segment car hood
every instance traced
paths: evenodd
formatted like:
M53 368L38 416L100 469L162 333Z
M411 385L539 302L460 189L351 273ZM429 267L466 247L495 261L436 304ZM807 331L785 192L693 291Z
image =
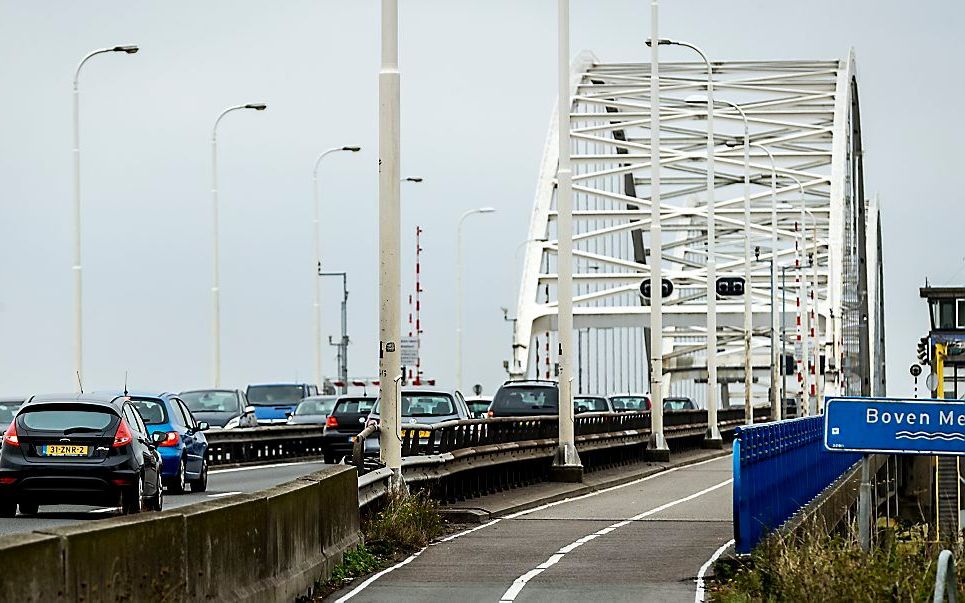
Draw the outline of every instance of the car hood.
M324 425L327 419L327 415L295 415L291 417L289 424L314 425Z
M216 411L200 411L198 412L192 412L192 414L196 420L206 422L212 427L223 427L231 419L239 416L237 412L224 411L220 412Z

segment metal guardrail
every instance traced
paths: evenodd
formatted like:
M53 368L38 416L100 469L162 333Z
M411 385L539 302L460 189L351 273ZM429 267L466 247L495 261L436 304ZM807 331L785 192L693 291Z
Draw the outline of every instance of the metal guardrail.
M215 429L204 432L209 445L208 452L209 465L220 465L246 464L322 456L322 426L289 426L285 425L223 430Z
M737 428L734 443L733 517L736 553L747 554L770 531L779 527L834 482L860 459L859 454L826 451L823 444L824 419L821 415Z
M933 597L933 603L943 603L947 592L949 603L957 603L957 580L955 562L954 557L951 551L946 549L941 551L938 558L935 585Z
M557 445L558 425L556 416L514 417L452 421L436 424L405 424L401 430L403 457L402 473L407 484L429 488L438 500L454 502L501 490L546 480ZM586 471L639 460L650 436L650 412L629 413L587 413L575 416L576 443ZM380 492L387 491L389 473L364 454L364 440L378 433L378 426L371 426L355 437L352 459L360 474L360 507L377 499L374 483L381 480ZM707 414L704 410L665 412L665 436L671 440L699 439L705 435ZM728 433L744 422L744 408L722 409L718 415L721 430ZM764 419L769 416L769 407L755 408L755 418Z

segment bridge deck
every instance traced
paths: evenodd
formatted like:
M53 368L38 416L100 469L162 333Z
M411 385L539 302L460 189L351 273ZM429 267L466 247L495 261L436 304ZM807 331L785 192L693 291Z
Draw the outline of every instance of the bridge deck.
M731 458L723 457L664 472L624 485L507 516L469 532L459 533L426 549L414 559L363 586L337 593L329 600L376 601L549 601L572 600L648 601L693 601L697 571L731 535Z

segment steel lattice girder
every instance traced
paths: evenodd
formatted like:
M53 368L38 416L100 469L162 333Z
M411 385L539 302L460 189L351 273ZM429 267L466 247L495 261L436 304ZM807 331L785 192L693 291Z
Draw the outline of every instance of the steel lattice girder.
M881 322L879 234L877 226L877 204L864 204L859 117L853 53L843 61L713 62L715 97L737 103L748 116L751 142L765 146L773 154L777 173L777 248L772 251L771 198L771 164L766 152L752 147L750 154L752 248L760 247L750 286L753 312L755 365L767 366L771 300L769 260L774 256L778 265L794 265L802 226L800 183L807 212L803 259L808 280L813 278L808 256L813 257L817 269L815 293L819 348L827 360L827 392L865 390L880 355L869 336ZM649 145L649 64L641 63L608 64L585 52L573 64L570 114L574 196L574 329L641 327L649 323L649 308L638 294L640 282L650 276L647 255L650 220L649 184L654 164ZM669 367L703 365L707 302L706 108L684 101L690 94L706 95L706 66L702 63L661 62L661 224L664 235L664 277L673 280L675 291L664 303L664 336L672 343L665 357ZM524 377L538 351L533 343L556 329L555 181L558 156L554 116L541 164L522 273L511 374ZM743 121L735 111L715 110L715 202L718 276L743 276ZM718 324L724 334L743 328L743 298L718 301ZM790 283L785 294L788 311L782 318L793 335L797 299ZM742 343L739 337L721 339L721 356L738 356ZM555 347L541 342L545 362ZM641 352L635 362L648 362Z

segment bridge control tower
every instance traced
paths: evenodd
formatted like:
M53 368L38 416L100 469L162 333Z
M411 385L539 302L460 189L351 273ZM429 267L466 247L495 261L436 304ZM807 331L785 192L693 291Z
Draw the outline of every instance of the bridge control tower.
M924 357L919 358L929 364L931 372L927 384L933 398L955 400L965 399L965 287L930 287L926 285L919 290L920 296L926 300L929 308L930 330L920 349ZM935 458L916 459L913 472L919 484L926 481L923 477L927 476L929 499L935 502L932 512L939 538L958 533L962 528L963 500L961 489L961 470L959 457L944 456Z

